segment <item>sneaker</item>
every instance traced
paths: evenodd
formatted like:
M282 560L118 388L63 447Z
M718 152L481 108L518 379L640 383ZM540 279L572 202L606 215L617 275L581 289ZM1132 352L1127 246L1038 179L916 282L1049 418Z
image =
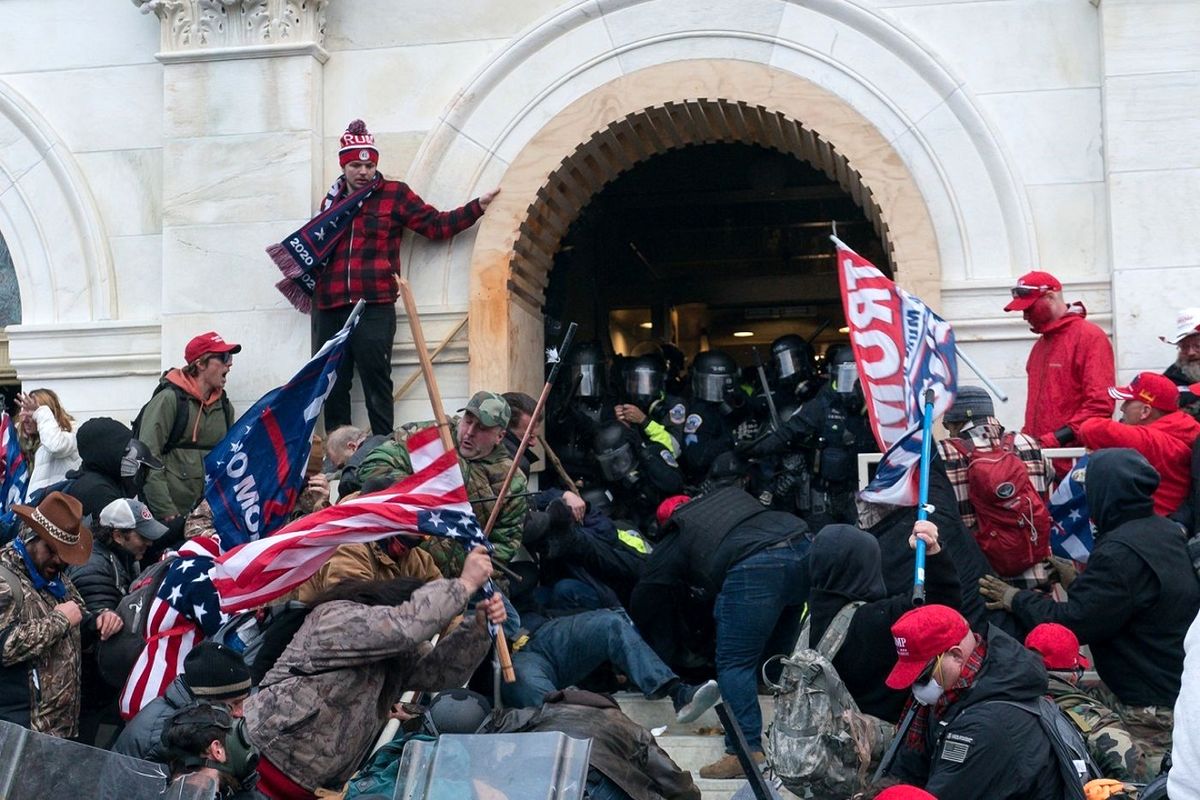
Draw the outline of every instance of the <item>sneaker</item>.
M734 779L744 777L744 773L736 754L726 754L714 762L699 769L699 776L704 779ZM761 752L753 752L752 757L756 764L762 764L765 760L765 755Z
M702 685L682 686L673 699L677 723L683 724L692 722L698 718L706 711L717 703L720 698L720 693L717 682L712 679Z

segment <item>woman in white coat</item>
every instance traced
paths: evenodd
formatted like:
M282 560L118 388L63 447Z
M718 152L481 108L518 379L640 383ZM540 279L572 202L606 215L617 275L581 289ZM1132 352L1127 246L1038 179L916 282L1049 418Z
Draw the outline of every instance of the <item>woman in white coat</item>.
M33 468L27 488L27 496L31 496L35 491L63 480L67 472L80 466L81 460L78 451L72 417L64 411L56 393L48 389L38 389L18 396L22 432L37 445L33 457Z

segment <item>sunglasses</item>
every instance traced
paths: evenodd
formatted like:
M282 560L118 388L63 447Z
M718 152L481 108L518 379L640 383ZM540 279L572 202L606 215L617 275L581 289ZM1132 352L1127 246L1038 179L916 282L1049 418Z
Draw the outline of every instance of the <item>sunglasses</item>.
M1025 298L1033 296L1039 296L1047 292L1052 290L1052 287L1046 286L1016 286L1011 289L1011 295L1014 299L1021 298Z
M225 365L231 365L233 361L233 354L229 352L222 353L209 355L207 360L218 359Z

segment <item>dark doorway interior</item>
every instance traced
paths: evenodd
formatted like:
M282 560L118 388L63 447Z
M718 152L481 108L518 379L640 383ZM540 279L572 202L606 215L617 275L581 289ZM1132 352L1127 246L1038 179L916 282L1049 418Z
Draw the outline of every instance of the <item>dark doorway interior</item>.
M668 341L677 344L689 358L703 349L718 348L729 352L743 365L749 365L751 345L765 353L773 339L788 332L813 337L818 354L831 342L846 340L833 251L828 236L835 221L839 237L890 275L892 266L884 245L859 207L843 189L813 166L788 155L749 144L710 144L660 154L624 174L596 195L571 227L557 255L546 295L547 342L557 341L562 322L579 322L579 341L599 340L614 355L630 355L641 342Z

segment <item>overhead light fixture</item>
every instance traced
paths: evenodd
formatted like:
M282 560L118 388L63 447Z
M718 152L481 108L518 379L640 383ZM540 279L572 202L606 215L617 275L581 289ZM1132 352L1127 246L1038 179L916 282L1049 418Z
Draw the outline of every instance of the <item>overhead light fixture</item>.
M643 329L653 329L653 322L644 322L639 324L639 327Z
M840 328L839 327L838 332L842 334L847 334L850 332L850 328L848 326L844 326Z
M754 336L754 331L736 331L731 335L736 338L745 338Z

